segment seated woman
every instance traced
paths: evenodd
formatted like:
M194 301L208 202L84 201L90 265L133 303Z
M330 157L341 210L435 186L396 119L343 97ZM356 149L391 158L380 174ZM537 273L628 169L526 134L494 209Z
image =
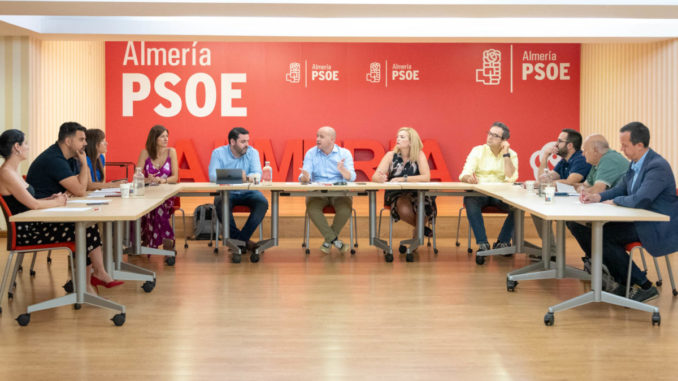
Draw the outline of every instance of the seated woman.
M372 177L372 182L425 182L430 180L430 169L425 155L422 150L424 145L415 129L408 127L403 127L398 130L394 150L385 154ZM405 190L401 191L395 191L387 190L385 194L385 204L391 207L391 215L394 221L402 220L411 225L416 227L417 207L417 192ZM430 220L437 212L435 197L426 196L424 201L426 219ZM431 236L432 232L429 227L425 227L425 236Z
M7 204L12 214L20 213L30 209L42 209L66 205L67 197L64 193L55 194L47 198L41 199L35 199L33 187L26 182L19 172L19 164L28 157L28 146L23 132L15 129L11 129L3 132L0 136L0 154L5 160L0 169L0 194ZM73 242L75 238L75 224L69 223L24 222L16 224L18 245L34 245L43 242ZM87 230L87 236L86 241L88 254L87 265L87 290L91 293L96 293L95 286L102 285L108 288L125 283L121 281L114 281L104 268L99 232L97 226L89 226Z
M87 163L89 167L91 177L90 177L87 189L90 190L96 190L106 188L118 187L120 185L112 182L106 184L105 159L104 155L107 151L107 142L105 139L105 133L99 129L87 129L86 134L87 145L85 149L87 157Z
M142 150L138 158L137 167L141 167L145 176L150 183L164 183L175 184L178 180L178 167L176 150L168 145L168 130L160 125L155 125L149 132L144 150ZM170 223L176 197L172 197L143 218L141 222L142 227L141 238L143 246L157 248L162 245L164 249L170 250L174 248L174 231Z

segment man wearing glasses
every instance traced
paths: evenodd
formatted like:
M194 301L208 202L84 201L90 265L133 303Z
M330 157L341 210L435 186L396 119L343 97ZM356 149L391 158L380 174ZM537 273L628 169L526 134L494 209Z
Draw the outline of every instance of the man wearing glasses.
M538 172L538 179L540 183L546 183L559 182L574 186L584 181L591 169L591 164L587 163L585 158L581 150L582 142L582 136L578 131L567 128L562 130L558 137L557 142L551 150L546 150L543 154ZM559 156L561 159L557 164L553 171L548 171L548 158L554 154ZM538 233L542 239L542 226L543 220L535 215L531 215ZM549 230L552 256L555 255L555 241L552 230ZM534 260L540 260L542 257L530 257Z
M487 135L486 144L474 147L467 158L462 172L459 177L460 181L473 184L482 183L514 183L518 177L518 160L516 152L510 149L508 141L510 134L508 127L500 122L494 122ZM492 248L510 247L514 226L514 219L513 214L508 205L495 198L487 196L467 197L463 200L470 226L473 231L478 247L478 252L489 250L490 246L486 234L482 213L482 208L489 206L494 206L509 213L501 229L498 239Z

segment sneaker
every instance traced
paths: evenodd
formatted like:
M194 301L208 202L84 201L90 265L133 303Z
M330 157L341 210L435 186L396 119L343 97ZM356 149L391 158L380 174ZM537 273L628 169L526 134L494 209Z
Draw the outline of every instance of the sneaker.
M606 265L604 263L602 266L602 290L604 291L611 292L616 288L618 284L612 276L609 271Z
M343 243L341 240L337 239L333 242L334 245L342 254L347 252L349 250L349 246Z
M480 252L490 250L490 246L488 242L483 243L479 244L477 251L478 252Z
M497 241L493 244L492 249L497 249L501 248L510 247L511 245L511 243L509 242L503 242Z
M584 263L583 267L583 271L588 272L586 273L591 274L591 262L589 257L585 256L586 257L581 257L581 258Z
M659 295L658 289L654 285L648 289L643 289L640 287L634 286L630 293L629 298L635 301L642 302L646 302L654 299L658 297Z
M325 242L321 245L320 249L323 253L328 254L330 253L331 249L331 244L327 242Z

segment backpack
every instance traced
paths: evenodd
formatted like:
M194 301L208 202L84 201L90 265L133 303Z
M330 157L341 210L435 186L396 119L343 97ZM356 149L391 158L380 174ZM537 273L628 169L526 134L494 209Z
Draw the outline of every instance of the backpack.
M195 208L193 216L193 239L200 240L207 240L215 238L214 231L214 223L213 218L217 218L214 214L214 204L202 204Z

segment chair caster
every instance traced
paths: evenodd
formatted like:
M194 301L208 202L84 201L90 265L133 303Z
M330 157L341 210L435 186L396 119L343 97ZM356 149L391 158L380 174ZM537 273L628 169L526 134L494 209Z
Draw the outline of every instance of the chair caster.
M23 272L23 267L21 264L18 268L18 272Z
M233 254L232 257L232 263L241 263L241 254Z
M663 283L663 282L662 280L658 280L656 283L657 288L658 287L661 287Z
M355 248L358 248L358 244L357 241L354 245Z
M659 326L660 326L661 322L660 312L654 312L652 316L652 325L654 326L655 324Z
M31 269L29 273L31 277L35 277L36 273L36 271L32 270Z
M511 280L507 279L506 283L508 292L513 292L515 291L515 287L518 285L518 281Z
M116 314L111 320L114 322L115 326L122 326L125 322L126 318L126 314L124 313L119 313L121 314Z
M253 253L250 256L250 261L251 263L255 263L259 262L260 258L259 254Z
M186 249L190 248L189 247L189 246L186 242L184 245L185 250Z
M391 253L387 253L384 258L386 262L391 263L389 262L393 262L394 258L392 254Z
M431 243L429 242L427 242L427 247L431 247Z
M69 280L62 286L67 293L73 293L74 291L73 284L72 280Z
M475 260L477 265L483 265L485 262L485 256L479 256L476 254Z
M678 290L674 289L673 290L672 292L674 297L677 296L678 296Z
M219 251L217 247L216 246L213 250L213 252L215 255L219 253Z
M436 248L434 248L434 254L438 254L439 250Z
M152 280L154 281L145 281L141 287L146 293L150 293L154 288L156 284L156 279Z
M8 299L11 300L13 299L13 294L12 292L8 292Z
M400 245L398 251L399 249L399 253L403 254L407 252L407 247L403 245Z
M412 253L408 253L406 256L406 261L409 262L414 262L414 255Z
M211 241L208 243L208 247L212 247L213 245Z
M547 326L553 326L555 318L554 315L554 313L550 312L548 312L544 317L544 324Z
M351 249L350 251L351 255L353 255L357 252L356 251L355 249Z
M472 254L473 253L473 249L469 248L468 247L467 252L468 254Z
M456 241L458 242L455 242L455 246L458 247L460 246L460 242Z
M47 263L49 266L52 262L52 261L51 257L48 257L47 259Z
M22 314L17 317L16 320L20 326L25 326L29 324L30 320L30 314L28 313L24 314Z
M308 249L305 249L305 253L306 255L310 254L310 249L306 248Z
M176 256L169 256L165 258L165 263L169 266L175 266Z
M75 303L73 306L74 310L80 310L82 307L82 305L78 303Z

